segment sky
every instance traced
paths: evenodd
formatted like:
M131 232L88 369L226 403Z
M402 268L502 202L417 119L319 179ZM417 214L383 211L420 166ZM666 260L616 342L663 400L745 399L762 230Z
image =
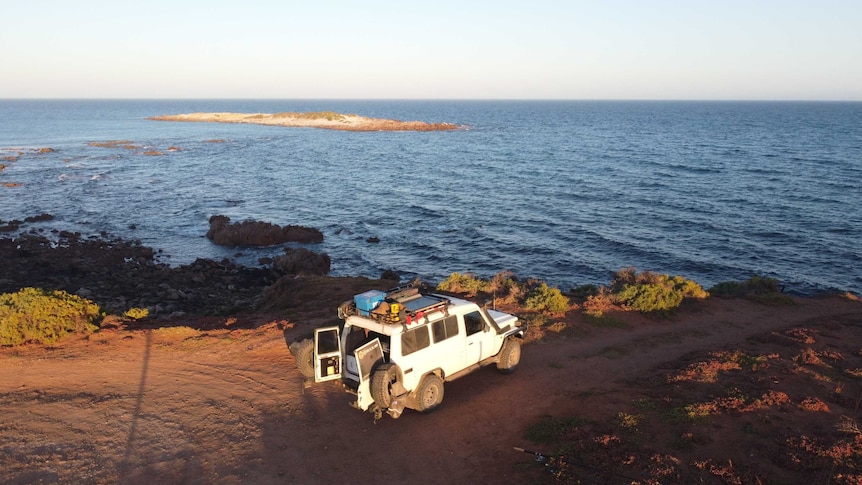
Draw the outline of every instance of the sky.
M142 2L88 0L0 0L0 98L249 98L278 99L622 99L773 100L862 100L862 0L722 0L607 0L524 1L294 0L158 0Z

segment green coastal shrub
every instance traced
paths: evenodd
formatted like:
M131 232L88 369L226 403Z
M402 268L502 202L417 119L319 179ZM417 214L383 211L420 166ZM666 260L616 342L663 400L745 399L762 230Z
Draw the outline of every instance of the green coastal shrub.
M518 288L518 284L517 279L513 273L509 271L502 271L502 272L495 274L488 282L486 289L487 292L492 293L511 293L513 290Z
M134 320L139 320L145 318L149 315L149 311L147 308L143 308L133 307L123 313L124 317Z
M741 282L730 281L718 283L710 289L710 293L718 297L731 298L745 298L762 304L771 305L792 305L796 302L789 296L784 294L777 279L758 276L753 276L746 280Z
M732 281L722 282L715 285L709 290L712 295L722 297L746 297L752 295L773 293L780 292L780 287L777 279L758 276L753 276L742 282Z
M710 294L694 281L678 276L673 276L646 271L639 273L633 268L626 268L615 273L611 288L615 302L625 308L646 313L666 313L678 307L685 298L704 299Z
M616 304L616 298L606 286L600 286L595 293L587 296L583 303L584 312L589 316L595 318L603 318L605 313L606 312L612 310Z
M673 286L674 290L682 294L683 298L706 299L710 293L703 289L702 286L692 280L684 278L680 276L674 276L669 279L669 281Z
M469 296L473 296L480 292L487 292L489 284L481 279L470 273L463 274L455 272L450 274L445 280L437 285L436 290L459 294L465 294Z
M590 297L599 294L599 287L593 284L587 284L571 288L568 294L574 298L586 299Z
M550 287L544 282L532 278L520 283L512 272L505 271L498 273L488 280L479 278L471 273L452 273L435 287L438 291L474 296L481 294L492 295L501 302L514 304L521 303L525 309L548 313L563 313L570 309L569 299L561 293L560 289Z
M646 313L657 312L665 312L677 308L681 303L683 299L683 295L673 289L662 285L650 284L626 285L616 296L619 302L630 309Z
M570 305L569 299L563 295L559 289L555 287L550 287L543 282L531 290L524 304L526 309L551 313L564 313L569 309Z
M0 346L13 346L25 343L54 343L71 333L88 333L98 329L98 324L104 316L97 304L61 290L47 290L36 288L24 288L17 292L0 294Z

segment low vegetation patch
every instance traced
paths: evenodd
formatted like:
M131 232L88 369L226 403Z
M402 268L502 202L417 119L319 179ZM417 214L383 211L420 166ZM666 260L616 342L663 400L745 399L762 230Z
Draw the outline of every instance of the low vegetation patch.
M149 310L146 308L139 308L135 307L130 309L123 313L123 316L132 320L140 320L145 318L149 316Z
M457 272L453 272L446 279L438 284L436 290L469 296L474 296L481 292L488 293L489 282L478 278L473 273L466 273L462 274Z
M440 291L463 295L468 297L489 296L504 303L520 305L524 310L552 314L563 314L580 306L569 299L578 299L586 315L595 318L603 318L609 310L636 311L649 314L667 315L677 308L687 299L705 299L711 295L694 281L683 277L645 271L639 272L632 268L626 268L614 273L612 282L607 286L584 285L576 287L566 294L542 281L532 279L520 282L511 272L502 272L488 280L477 277L471 273L452 273L435 288Z
M780 285L777 279L758 276L753 276L746 280L741 282L730 281L719 283L709 290L710 294L718 297L729 298L745 298L760 303L770 305L790 305L794 304L793 299L783 293Z
M330 121L344 121L347 117L344 115L339 113L328 111L321 112L307 112L303 113L299 112L278 112L271 117L276 118L311 119L309 120L324 119Z
M693 281L679 276L673 276L645 271L639 273L633 268L627 268L614 273L611 289L616 303L626 309L638 311L645 313L667 313L677 308L682 302L684 298L703 299L710 295L700 285Z
M569 299L563 295L559 289L554 287L549 287L546 283L543 282L532 290L524 303L525 309L554 314L564 313L569 309L570 305Z
M673 276L646 271L638 272L633 268L626 268L614 273L612 282L607 286L594 287L590 285L578 287L572 290L573 294L584 298L583 309L587 315L596 318L603 317L605 313L611 310L634 311L650 314L668 314L680 306L685 299L706 299L710 294L694 281L680 276Z
M533 279L520 281L510 272L505 271L497 274L488 280L477 277L471 273L452 273L443 281L436 286L436 290L471 297L479 296L492 298L501 303L518 304L526 311L550 314L562 314L568 311L572 306L569 300L558 288L549 286L546 282Z
M61 290L47 290L36 288L24 288L17 292L0 294L0 345L13 346L28 343L40 343L44 344L55 343L66 335L80 333L89 333L98 329L98 325L105 316L98 305L90 301Z
M472 297L481 296L492 297L498 302L521 305L524 310L556 314L564 313L572 309L582 307L585 314L594 318L603 318L608 311L635 311L647 314L669 315L688 299L698 300L714 296L726 298L744 298L767 305L786 305L795 303L791 297L782 293L778 280L756 276L742 282L725 282L717 284L708 291L695 281L684 277L645 271L638 272L635 268L631 267L615 272L609 286L584 285L573 288L565 294L557 288L535 279L520 281L510 272L502 272L487 280L470 273L452 273L435 288L440 291ZM580 304L573 304L569 298L577 300Z

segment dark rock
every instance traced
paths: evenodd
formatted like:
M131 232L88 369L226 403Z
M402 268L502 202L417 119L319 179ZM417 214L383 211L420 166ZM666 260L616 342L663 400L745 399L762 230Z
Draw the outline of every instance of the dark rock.
M83 294L109 312L120 314L132 307L149 308L151 315L157 316L178 312L189 314L204 314L219 312L239 298L245 302L244 307L251 308L264 289L276 280L270 269L238 267L232 263L227 266L211 260L198 259L189 266L171 267L153 260L154 251L137 243L117 239L105 240L82 238L72 233L62 232L70 236L50 239L37 235L27 234L14 238L0 238L0 259L3 271L0 275L0 293L14 292L25 286L64 290L71 293Z
M388 280L398 282L401 278L399 274L395 271L391 269L389 269L384 271L381 275L380 279L383 280Z
M44 213L37 216L33 216L27 217L24 220L29 223L36 222L40 222L53 220L54 216L50 214L46 213Z
M304 248L285 248L286 254L275 258L272 269L281 274L325 275L329 273L331 263L331 259L326 253L316 253Z
M318 229L291 225L282 227L271 223L256 221L244 221L236 223L230 223L230 218L222 215L213 215L209 221L210 227L206 235L210 239L216 244L227 246L270 246L288 242L311 243L318 243L323 241L323 235Z

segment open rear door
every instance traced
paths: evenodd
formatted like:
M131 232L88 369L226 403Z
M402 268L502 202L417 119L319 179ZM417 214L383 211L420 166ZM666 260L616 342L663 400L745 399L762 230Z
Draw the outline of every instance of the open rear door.
M371 394L370 387L370 379L373 371L380 362L384 361L384 357L380 340L376 338L356 349L354 353L359 381L357 388L357 396L356 407L362 410L367 410L374 404L374 400Z
M370 380L371 373L379 362L384 360L382 348L379 339L375 339L367 343L356 349L354 353L356 357L359 377L361 382Z
M342 358L339 328L337 326L315 329L314 338L314 378L315 382L322 382L341 378L342 372Z

